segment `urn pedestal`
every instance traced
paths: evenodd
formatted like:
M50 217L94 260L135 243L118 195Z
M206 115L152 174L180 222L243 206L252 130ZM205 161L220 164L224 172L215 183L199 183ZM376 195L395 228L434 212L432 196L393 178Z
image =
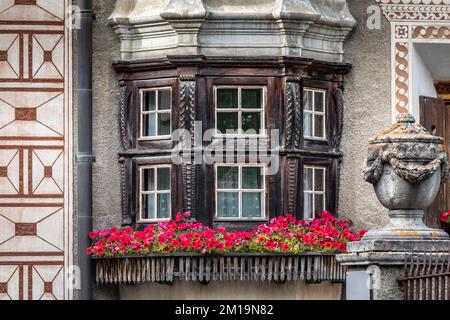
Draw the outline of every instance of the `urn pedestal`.
M396 279L401 275L407 256L414 252L441 253L450 250L450 239L447 233L442 230L429 228L423 223L424 210L432 204L439 191L440 185L448 179L448 166L447 157L443 148L443 138L432 136L421 125L416 123L414 117L409 114L400 114L395 125L369 141L367 166L363 171L364 179L373 185L378 199L382 205L389 209L389 224L381 229L371 230L358 242L349 243L346 254L339 255L337 259L340 263L348 267L350 272L355 271L366 271L371 273L375 287L371 287L374 300L389 299L402 299L402 289Z

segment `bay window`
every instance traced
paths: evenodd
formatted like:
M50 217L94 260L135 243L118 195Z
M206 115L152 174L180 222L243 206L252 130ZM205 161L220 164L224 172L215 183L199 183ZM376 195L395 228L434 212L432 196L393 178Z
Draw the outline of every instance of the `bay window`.
M305 88L304 91L304 138L321 139L326 139L326 91L324 90Z
M326 168L317 166L305 166L303 174L304 178L303 188L304 198L304 204L303 208L304 212L304 219L309 220L314 219L317 215L326 210Z

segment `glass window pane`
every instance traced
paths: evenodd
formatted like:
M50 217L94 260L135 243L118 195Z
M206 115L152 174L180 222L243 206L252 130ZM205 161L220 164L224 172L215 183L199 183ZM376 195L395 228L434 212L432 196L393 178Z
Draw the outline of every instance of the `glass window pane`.
M157 213L157 219L166 219L170 218L170 194L158 194L157 197L157 204L158 208Z
M242 214L244 218L258 218L262 216L262 194L261 192L257 193L250 193L244 192L242 195L242 202L243 200L242 209L243 210Z
M155 111L156 109L156 91L143 91L143 105L142 110L145 111Z
M242 129L244 133L248 130L254 130L258 134L261 128L261 121L262 117L261 116L261 112L253 113L243 112L242 115Z
M318 194L314 195L314 200L315 208L314 212L316 216L321 213L325 210L324 203L324 196L322 195L316 195Z
M304 195L304 199L303 214L305 220L307 220L313 217L313 210L312 201L313 196L314 195L305 193Z
M260 89L242 89L242 108L255 109L260 109L263 107L262 102L263 95L262 91L264 90Z
M156 136L156 115L154 114L145 114L147 115L143 115L143 120L142 124L143 128L143 133L142 131L143 136L147 137L152 136Z
M239 217L239 193L231 193L217 192L217 216L220 218L228 218L232 217L234 218Z
M311 111L313 110L312 106L313 102L313 92L308 90L305 90L304 93L304 109L307 110Z
M315 191L324 191L324 170L320 169L315 169L314 172L315 184L314 189L315 187Z
M322 92L315 92L315 102L314 100L315 107L315 111L322 112L324 111L324 93Z
M155 184L154 169L143 169L142 178L143 179L142 184L142 191L146 192L147 191L154 191L155 189Z
M165 191L170 190L170 176L171 176L170 172L170 168L158 168L157 185L157 190L160 191Z
M232 130L236 131L238 128L238 113L236 112L224 113L219 112L218 114L217 112L217 128L222 134L226 134L228 130Z
M262 189L262 182L263 176L261 175L262 171L262 168L258 167L243 167L242 170L242 188L245 189Z
M217 89L217 108L238 108L238 89Z
M169 90L162 90L164 91L159 91L158 100L158 110L169 110L171 106L171 91Z
M158 116L158 135L169 135L172 133L170 132L171 128L170 113L159 113Z
M304 115L304 135L310 137L312 136L312 114L306 113Z
M315 132L314 136L316 137L323 138L324 136L324 116L322 115L317 115L317 113L314 117L315 125Z
M142 219L155 219L155 204L154 206L155 195L153 194L146 194L142 195Z
M239 188L239 184L238 180L239 178L239 171L238 167L217 167L217 188L220 189L237 189Z
M304 190L307 191L313 191L313 169L311 168L305 168L304 171Z

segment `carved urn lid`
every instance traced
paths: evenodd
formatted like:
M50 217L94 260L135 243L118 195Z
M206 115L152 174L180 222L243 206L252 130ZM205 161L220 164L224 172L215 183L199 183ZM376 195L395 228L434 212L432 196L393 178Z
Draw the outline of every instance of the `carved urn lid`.
M437 144L444 149L444 139L440 137L434 136L427 131L423 126L416 122L415 117L408 113L402 113L397 116L397 122L388 129L384 130L381 134L369 140L369 144L403 143L405 142L412 143L416 142L433 144Z
M396 123L379 135L369 140L367 165L363 172L363 176L365 180L373 184L377 182L383 172L383 164L389 163L394 169L397 174L406 180L411 183L417 183L423 181L434 173L437 169L441 167L441 172L442 182L446 181L448 177L448 165L443 138L432 135L421 125L415 121L414 117L408 113L402 113L397 118Z

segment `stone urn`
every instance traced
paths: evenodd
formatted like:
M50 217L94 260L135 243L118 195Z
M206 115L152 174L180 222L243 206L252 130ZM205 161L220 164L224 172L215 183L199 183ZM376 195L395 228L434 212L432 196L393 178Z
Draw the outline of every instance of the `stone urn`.
M397 122L390 128L384 131L377 137L370 139L368 151L367 167L363 170L363 176L366 181L373 184L376 195L383 206L389 209L390 223L385 228L369 231L362 240L448 240L450 236L442 230L428 228L423 222L424 210L432 204L438 193L441 185L448 179L448 163L445 151L443 138L431 135L425 128L416 122L413 116L407 113L402 113L397 118Z

